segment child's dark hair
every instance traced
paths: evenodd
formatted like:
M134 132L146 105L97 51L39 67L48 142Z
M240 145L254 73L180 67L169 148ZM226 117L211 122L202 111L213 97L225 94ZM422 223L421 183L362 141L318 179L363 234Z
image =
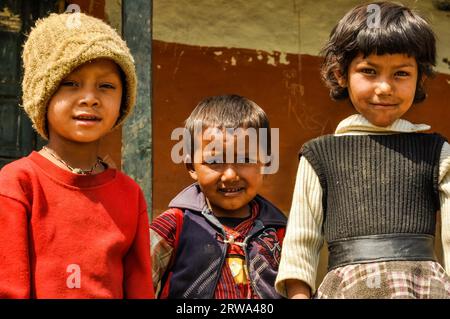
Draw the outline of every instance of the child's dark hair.
M270 134L270 126L268 118L264 111L254 102L247 98L238 95L230 94L228 95L212 96L204 99L197 105L185 122L185 128L192 138L190 144L185 142L185 147L189 150L188 153L193 157L195 134L195 128L201 125L202 130L209 127L221 129L231 128L232 129L243 128L241 129L253 128L257 129L262 128L267 128L267 154L270 154L271 149L270 144L271 139Z
M368 21L372 14L367 9L370 4L365 4L357 6L347 13L332 30L328 41L320 54L325 57L321 69L321 75L325 83L330 89L330 96L336 100L348 98L348 89L339 85L334 73L336 69L340 71L343 77L347 78L348 67L353 59L361 52L365 57L371 54L383 55L388 54L406 54L416 59L418 67L418 79L414 102L422 102L426 96L422 83L422 75L433 76L433 67L436 63L436 43L435 36L429 24L416 13L404 6L389 2L374 2L380 9L380 27L369 27Z

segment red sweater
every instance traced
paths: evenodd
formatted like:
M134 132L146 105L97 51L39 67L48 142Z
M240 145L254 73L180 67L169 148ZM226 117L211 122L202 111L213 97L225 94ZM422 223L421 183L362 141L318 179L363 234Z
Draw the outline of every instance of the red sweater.
M0 298L154 298L152 279L148 222L146 203L140 187L130 178L115 169L109 169L99 174L91 176L82 176L63 170L35 151L27 157L16 161L4 167L0 172Z

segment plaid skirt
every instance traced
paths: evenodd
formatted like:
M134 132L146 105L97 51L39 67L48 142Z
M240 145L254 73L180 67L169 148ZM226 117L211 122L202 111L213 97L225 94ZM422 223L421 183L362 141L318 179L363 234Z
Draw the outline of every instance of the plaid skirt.
M366 299L371 298L410 298L415 299L424 298L441 299L443 298L450 299L450 278L439 263L431 261L390 261L388 262L377 262L373 263L348 265L334 269L328 272L313 298L331 298L335 299L350 298Z

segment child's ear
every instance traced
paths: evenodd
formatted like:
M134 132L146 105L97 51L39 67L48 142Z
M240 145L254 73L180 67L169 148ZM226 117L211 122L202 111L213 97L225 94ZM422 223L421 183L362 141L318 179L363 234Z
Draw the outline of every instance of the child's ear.
M427 76L426 74L422 74L420 81L421 86L423 86L428 77Z
M193 180L194 179L196 181L198 180L198 176L192 165L193 164L189 164L192 167L190 168L189 169L188 165L187 166L189 174Z
M344 77L340 69L337 68L333 70L334 75L340 87L341 86L343 88L347 87L347 82L345 76Z
M195 180L199 179L193 165L191 156L187 154L184 160L185 165L187 170L188 170L189 175Z

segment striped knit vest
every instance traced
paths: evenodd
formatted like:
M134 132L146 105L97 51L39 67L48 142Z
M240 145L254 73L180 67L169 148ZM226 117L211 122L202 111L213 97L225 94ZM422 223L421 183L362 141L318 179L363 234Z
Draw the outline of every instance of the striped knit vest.
M408 133L387 135L371 135L323 136L307 142L302 148L301 155L307 159L317 174L323 191L324 222L323 229L326 240L330 242L340 239L368 235L401 233L434 234L435 228L436 212L439 208L438 183L440 153L445 139L437 134Z

